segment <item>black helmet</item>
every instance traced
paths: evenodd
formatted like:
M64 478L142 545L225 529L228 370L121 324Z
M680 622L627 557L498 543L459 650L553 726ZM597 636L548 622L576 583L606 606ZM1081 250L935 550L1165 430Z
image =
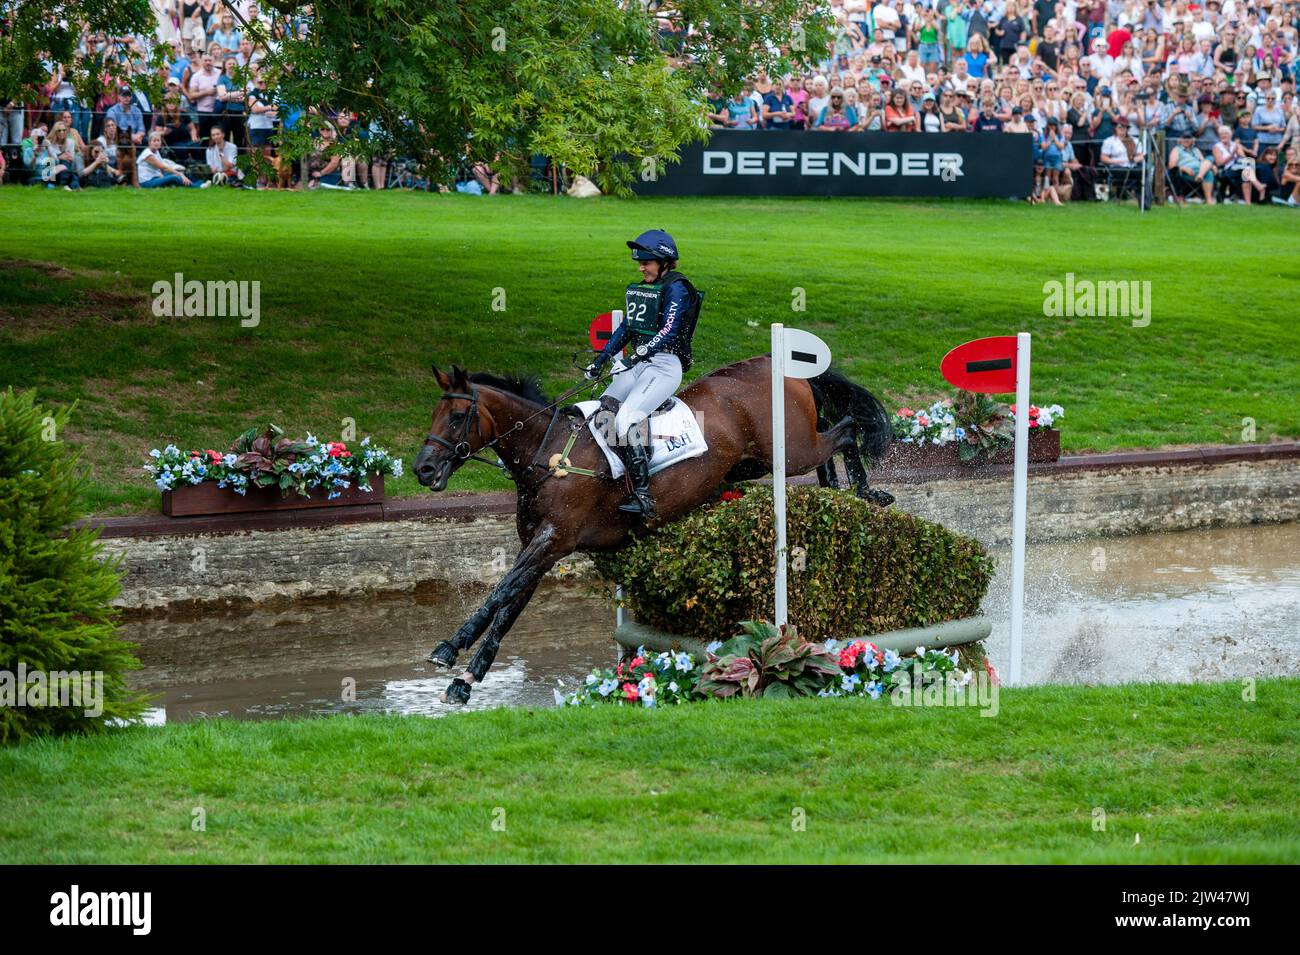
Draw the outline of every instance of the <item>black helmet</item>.
M626 244L632 251L632 258L637 261L675 261L679 258L677 246L671 235L662 230L651 230L641 234L634 240L630 240Z

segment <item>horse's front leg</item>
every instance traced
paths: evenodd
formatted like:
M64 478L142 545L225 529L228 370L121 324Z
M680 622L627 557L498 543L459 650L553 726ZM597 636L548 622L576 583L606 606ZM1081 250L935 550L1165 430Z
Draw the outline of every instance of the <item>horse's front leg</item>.
M443 641L431 653L428 659L437 666L449 669L454 666L460 650L469 648L487 628L499 610L511 600L520 590L520 581L546 552L554 537L554 528L546 527L537 533L519 555L511 569L495 586L484 603L461 625L449 641Z
M482 642L463 675L449 685L444 696L444 702L462 704L468 703L472 685L483 680L492 664L498 651L502 637L507 633L528 603L550 564L538 568L530 583L525 583L515 597L499 608L485 634Z

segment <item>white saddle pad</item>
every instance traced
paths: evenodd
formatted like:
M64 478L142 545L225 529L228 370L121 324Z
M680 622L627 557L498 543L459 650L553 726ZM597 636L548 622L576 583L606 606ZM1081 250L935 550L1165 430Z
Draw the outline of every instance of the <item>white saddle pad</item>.
M691 409L678 398L672 397L670 410L653 414L650 419L652 439L650 469L652 475L678 462L703 455L707 450L707 445ZM624 467L618 455L608 447L603 434L593 420L588 422L589 430L601 448L609 464L612 478L618 479L623 475ZM577 402L577 407L587 418L599 408L599 401Z

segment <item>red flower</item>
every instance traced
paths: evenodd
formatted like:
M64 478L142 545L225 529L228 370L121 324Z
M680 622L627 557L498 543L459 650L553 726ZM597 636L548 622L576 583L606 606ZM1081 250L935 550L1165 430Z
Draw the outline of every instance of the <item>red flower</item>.
M630 701L636 701L638 698L638 692L636 686L631 683L625 683L623 687L623 691L626 698Z
M328 445L328 455L336 458L343 455L345 451L345 445L341 442L333 442Z
M908 408L905 407L900 409L898 413L900 417L909 418L913 416L915 412Z
M631 660L629 665L630 669L634 670L638 667L643 666L646 659L640 656L636 656Z
M996 671L992 665L989 658L985 657L984 664L992 685L996 685L1000 684L1000 680Z
M847 647L840 651L839 658L839 663L842 668L847 670L851 670L855 668L859 657L867 648L867 644L863 641L855 641Z
M213 464L222 462L222 455L218 452L209 448L206 452Z
M743 495L742 492L735 490L727 490L722 493L721 500L725 502L742 499Z
M343 451L340 456L343 457L349 457L351 456L351 452L347 451Z

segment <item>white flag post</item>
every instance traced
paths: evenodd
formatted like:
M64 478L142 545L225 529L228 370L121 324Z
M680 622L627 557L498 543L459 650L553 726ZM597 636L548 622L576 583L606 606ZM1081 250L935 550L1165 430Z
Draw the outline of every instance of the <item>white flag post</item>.
M1018 685L1021 679L1024 603L1024 578L1026 549L1027 499L1027 481L1030 393L1030 333L1022 332L1017 335L1016 348L1016 404L1015 425L1013 515L1009 684Z
M779 323L771 325L773 473L774 513L776 531L775 622L780 627L788 622L787 603L786 477L784 380L788 377L808 379L816 377L829 368L831 360L830 349L816 335L799 329L788 329Z
M775 611L774 622L779 627L787 624L786 492L785 419L784 385L785 375L785 341L783 324L778 323L771 325L771 370L773 451L772 456L774 511L776 534Z
M616 626L622 626L625 618L623 606L624 591L621 584L616 584ZM623 310L614 310L611 314L611 337L616 333L623 320ZM624 350L620 350L618 358L622 358Z

